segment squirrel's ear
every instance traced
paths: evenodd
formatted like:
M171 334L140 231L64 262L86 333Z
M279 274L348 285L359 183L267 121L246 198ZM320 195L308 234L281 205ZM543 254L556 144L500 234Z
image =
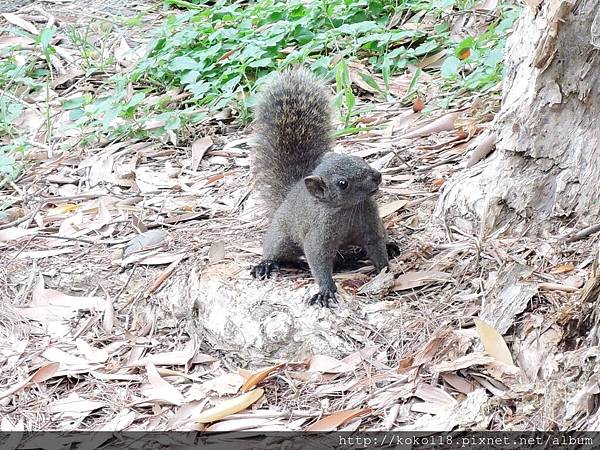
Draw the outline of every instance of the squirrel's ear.
M316 198L322 200L325 198L325 194L326 186L323 180L320 176L316 176L308 176L304 178L304 181L308 192Z

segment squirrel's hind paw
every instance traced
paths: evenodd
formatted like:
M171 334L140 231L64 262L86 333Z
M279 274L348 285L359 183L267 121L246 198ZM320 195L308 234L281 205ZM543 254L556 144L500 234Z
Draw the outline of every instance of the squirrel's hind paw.
M393 259L401 254L400 246L395 242L391 241L390 241L386 243L386 247L387 253L389 259Z
M275 261L269 260L262 261L251 269L251 274L253 277L261 280L269 278L273 272L279 270L279 265Z
M326 307L329 308L333 306L338 303L336 296L334 291L328 290L323 290L312 296L308 303L310 305L318 305L322 307Z

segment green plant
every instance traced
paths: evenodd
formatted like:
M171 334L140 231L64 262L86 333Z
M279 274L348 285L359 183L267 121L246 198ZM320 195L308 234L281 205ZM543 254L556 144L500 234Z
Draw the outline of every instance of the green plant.
M491 24L485 32L478 36L470 36L454 44L451 55L444 60L440 70L442 76L451 88L461 88L468 91L485 91L493 87L502 79L503 59L503 52L509 32L520 13L520 9L513 7L506 7L500 21Z
M366 111L357 96L356 81L358 76L380 100L410 103L423 88L422 79L441 84L446 93L442 105L448 105L472 91L485 91L498 84L502 73L502 48L520 9L509 5L502 6L500 17L492 22L484 33L453 42L450 27L454 13L470 14L476 0L327 0L278 2L273 0L238 2L227 0L164 0L166 5L186 9L175 11L154 31L145 57L131 70L108 77L106 73L115 63L115 58L102 47L105 39L90 43L90 28L70 29L67 36L76 47L87 75L94 74L105 81L95 92L78 93L61 101L72 122L70 126L81 130L81 145L106 138L113 139L173 136L176 131L227 107L234 108L243 122L250 120L256 92L273 72L297 64L309 65L314 72L336 83L335 103L344 126L339 135L366 130L354 120ZM36 44L35 50L28 50L26 63L17 64L11 48L0 51L0 133L10 137L0 149L0 171L7 173L5 161L26 150L29 144L13 124L27 105L21 96L38 97L45 92L44 108L36 107L45 114L46 139L52 141L52 118L58 111L51 109L49 84L53 78L51 58L56 57L52 42L56 29L46 28L33 38ZM391 89L396 75L401 74L427 56L447 54L440 69L428 67L414 70L407 91L399 93ZM135 27L141 25L145 12L130 19L120 18L115 22L99 23L97 31L109 35L116 26ZM355 61L367 66L371 74L357 68Z
M501 78L502 50L508 30L518 13L516 8L504 8L504 19L499 24L493 23L483 35L468 38L459 43L451 42L448 18L448 10L473 8L475 0L406 0L401 2L364 0L324 0L308 3L299 1L279 2L268 0L246 3L219 0L209 6L179 0L166 2L191 10L167 18L148 48L148 56L132 71L131 82L147 84L151 89L161 91L177 86L191 94L185 105L195 104L213 111L234 105L244 118L249 118L248 108L254 103L253 95L270 73L295 64L309 64L315 72L328 78L335 78L338 91L336 103L342 113L345 126L350 126L356 103L349 76L348 61L357 60L365 61L383 77L383 87L366 74L359 73L362 79L390 101L389 84L392 74L405 71L410 64L417 64L422 58L445 49L451 53L440 70L448 90L460 88L464 91L487 89ZM401 26L403 18L421 17L425 14L435 18L438 23L428 26ZM404 101L410 101L416 93L421 72L417 71ZM465 49L470 51L469 57L463 58Z
M191 93L191 99L199 104L219 109L232 103L252 103L251 96L262 83L262 78L274 70L280 70L292 64L310 62L315 71L331 78L337 69L332 66L333 57L338 59L383 58L391 46L421 42L427 34L418 30L386 30L388 17L397 7L391 3L360 0L325 0L308 4L297 1L288 3L264 1L243 5L220 0L209 8L191 11L167 18L157 37L150 46L148 56L133 72L133 81L144 81L156 87L179 86ZM396 51L388 56L388 65L397 68L400 54L404 57L403 63L434 50L440 45L436 42L426 46L416 45L417 51ZM414 7L422 6L425 2L414 2Z

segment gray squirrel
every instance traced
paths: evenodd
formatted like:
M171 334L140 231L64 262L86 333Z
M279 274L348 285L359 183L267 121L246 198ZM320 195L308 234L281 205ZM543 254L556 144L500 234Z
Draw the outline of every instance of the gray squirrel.
M319 292L310 298L309 303L329 307L331 302L337 302L335 295L337 288L332 277L334 261L338 250L347 246L358 246L365 250L377 272L388 266L387 235L376 204L372 198L381 183L382 175L359 157L333 153L330 98L323 84L306 69L296 68L279 74L263 89L255 111L256 142L253 156L257 187L270 211L271 223L263 242L263 260L250 271L258 279L269 278L280 264L294 263L303 253L319 286Z

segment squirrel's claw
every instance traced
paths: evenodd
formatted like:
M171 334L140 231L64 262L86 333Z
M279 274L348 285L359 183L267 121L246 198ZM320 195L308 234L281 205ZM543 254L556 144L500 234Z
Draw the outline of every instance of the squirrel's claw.
M398 244L395 242L391 241L386 243L386 247L387 253L389 259L393 259L401 254L400 248Z
M338 303L336 296L334 291L329 290L325 290L319 292L311 297L311 298L308 302L309 305L318 305L322 307L326 307L329 308L333 306Z
M279 265L275 261L269 260L262 261L251 269L251 274L253 277L261 280L270 278L271 274L279 269Z

